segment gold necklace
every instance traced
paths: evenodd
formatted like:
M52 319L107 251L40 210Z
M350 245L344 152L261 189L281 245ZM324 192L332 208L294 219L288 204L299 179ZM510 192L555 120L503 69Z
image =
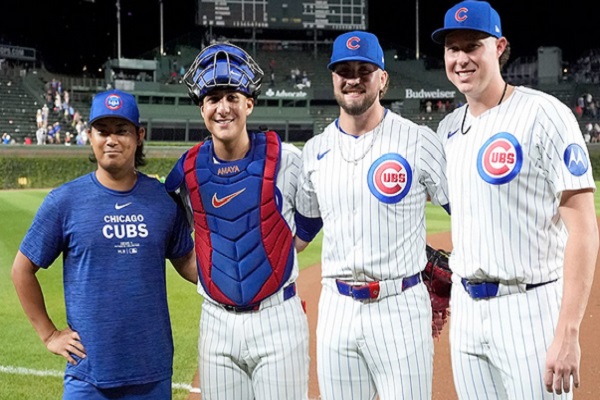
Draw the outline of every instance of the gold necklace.
M465 132L464 127L464 126L469 106L468 103L465 108L465 110L463 118L461 125L461 133L464 135L470 131L472 125L469 126ZM497 106L501 104L504 98L507 91L508 84L506 81L505 83L502 95L497 105Z

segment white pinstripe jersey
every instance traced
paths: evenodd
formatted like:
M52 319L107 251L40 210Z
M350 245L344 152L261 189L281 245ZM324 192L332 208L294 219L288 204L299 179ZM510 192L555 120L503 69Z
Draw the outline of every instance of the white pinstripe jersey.
M452 214L452 240L451 269L460 276L472 279L510 281L522 283L539 283L558 278L562 272L567 233L558 213L561 191L595 187L587 149L577 122L572 112L556 98L542 92L523 87L516 87L512 95L501 105L488 110L476 118L467 113L464 129L471 127L467 134L461 134L461 124L466 111L464 107L457 109L440 123L438 130L446 151L448 181Z
M445 158L440 140L431 129L414 123L387 110L381 125L357 138L339 131L336 121L329 125L323 133L312 138L305 145L302 152L303 163L297 205L298 212L307 217L322 217L324 224L324 236L322 250L322 274L324 278L336 278L355 283L395 279L415 274L424 268L426 262L425 249L425 206L428 195L434 204L448 204L445 171Z

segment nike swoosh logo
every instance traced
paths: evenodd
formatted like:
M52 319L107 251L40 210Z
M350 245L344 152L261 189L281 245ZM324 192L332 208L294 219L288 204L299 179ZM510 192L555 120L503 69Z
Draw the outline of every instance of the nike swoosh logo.
M317 160L321 160L331 149L329 149L321 153L317 154Z
M453 132L449 132L447 138L450 138L451 137L458 132L458 129Z
M222 198L223 199L218 199L217 194L213 194L212 200L212 204L214 208L219 208L230 202L231 200L240 194L245 191L246 187L236 192L231 194Z
M122 209L132 204L132 202L129 202L121 205L117 203L115 205L115 209L118 210Z

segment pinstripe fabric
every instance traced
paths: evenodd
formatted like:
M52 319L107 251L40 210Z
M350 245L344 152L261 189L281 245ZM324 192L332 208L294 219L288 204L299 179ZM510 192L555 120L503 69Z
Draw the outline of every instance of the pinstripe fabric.
M228 312L204 292L202 286L198 284L198 291L204 298L200 323L199 352L199 367L202 396L203 400L279 400L283 399L304 400L308 398L308 322L298 295L283 302L283 289L263 301L259 311L242 313ZM296 195L301 165L300 151L293 145L282 142L282 153L276 185L282 197L282 214L294 235L296 228L294 218ZM293 271L285 287L296 280L299 271L296 257Z
M322 264L323 278L337 278L349 281L361 282L392 279L413 275L423 269L426 262L425 247L425 203L429 194L434 204L448 204L445 182L445 159L439 139L429 128L417 125L389 111L384 118L382 128L375 138L375 142L363 159L356 163L348 163L342 158L341 150L347 158L359 158L370 146L376 129L357 138L340 132L334 123L330 124L323 133L309 140L303 149L301 187L298 193L297 209L303 215L309 217L322 217L324 224ZM412 185L406 196L398 203L387 204L377 199L369 189L367 179L370 166L384 154L399 154L407 160L413 171Z
M543 380L546 351L553 339L561 302L563 265L567 233L558 213L561 191L595 187L590 168L579 177L568 170L569 158L564 155L569 145L576 144L583 152L589 167L589 156L575 117L567 107L552 96L525 87L516 87L512 95L500 105L485 112L475 119L467 113L464 129L471 128L467 135L463 135L460 128L466 108L457 109L440 123L438 133L443 141L447 156L448 185L452 210L452 233L453 249L449 263L455 274L451 303L452 315L450 334L455 385L460 399L569 399L573 394L554 395L545 391ZM481 160L492 159L490 145L496 137L509 138L502 143L511 153L521 152L514 163L521 169L500 184L487 174ZM509 295L483 300L472 300L460 284L460 277L477 280L500 281ZM509 171L508 164L500 161L496 164L489 163L487 169L494 171ZM555 279L559 281L527 291L523 291L523 284L547 282ZM496 160L508 160L497 156Z
M199 368L200 382L203 400L253 400L308 399L308 323L300 300L297 296L272 307L267 307L255 312L239 313L227 312L221 307L211 302L204 302L200 321L199 353L200 357Z
M362 302L340 295L328 279L324 284L320 299L317 332L317 364L321 399L367 400L375 399L377 394L381 400L406 399L430 399L432 394L433 352L433 341L431 335L431 310L428 292L422 283L399 295L387 297L377 301Z
M496 280L511 282L538 283L559 278L562 274L563 258L567 234L557 212L561 191L595 187L590 168L580 177L570 174L563 161L563 154L570 143L578 143L584 150L589 163L589 156L576 120L571 111L556 99L544 93L517 86L512 96L501 105L493 108L476 118L467 115L465 127L473 126L467 135L459 133L465 108L458 109L441 122L438 131L445 143L449 192L452 211L452 233L453 249L451 257L451 267L459 276L471 279ZM477 154L488 139L499 132L508 132L518 140L523 152L522 169L512 181L499 185L490 184L482 179L477 170ZM457 132L448 139L448 133Z
M543 382L546 351L552 341L560 307L562 288L562 279L526 292L492 298L484 301L474 301L469 297L460 284L453 285L451 305L452 313L450 332L451 355L455 386L459 399L572 399L572 393L559 395L546 392Z
M425 266L425 204L429 195L435 204L448 203L445 182L445 159L439 138L430 129L415 124L387 110L381 125L359 137L354 137L341 132L334 121L321 134L308 141L303 150L303 167L297 205L299 213L309 217L322 217L324 224L322 255L323 290L320 301L317 334L318 377L322 399L374 399L377 393L382 400L431 398L433 343L431 336L431 305L425 286L420 284L396 295L362 302L341 295L336 291L335 278L354 283L398 279L418 273ZM398 180L375 183L371 173L377 165L384 165L386 157L399 162L399 173L390 162L390 174L399 176ZM378 192L393 191L403 185L399 200L386 198Z

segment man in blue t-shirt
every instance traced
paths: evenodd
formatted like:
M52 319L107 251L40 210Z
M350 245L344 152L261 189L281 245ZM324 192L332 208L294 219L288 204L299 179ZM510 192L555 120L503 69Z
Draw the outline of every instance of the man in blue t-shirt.
M185 217L159 181L139 172L136 168L145 163L143 149L145 129L140 126L138 108L133 95L113 89L96 95L91 106L89 135L97 170L50 191L39 210L18 251L12 269L12 278L24 311L49 351L67 359L63 399L171 399L173 342L167 301L165 267L167 257L182 277L194 283L198 278L191 234ZM63 258L63 275L67 321L67 327L59 329L48 316L40 284L36 276L37 270L50 267L62 252Z

